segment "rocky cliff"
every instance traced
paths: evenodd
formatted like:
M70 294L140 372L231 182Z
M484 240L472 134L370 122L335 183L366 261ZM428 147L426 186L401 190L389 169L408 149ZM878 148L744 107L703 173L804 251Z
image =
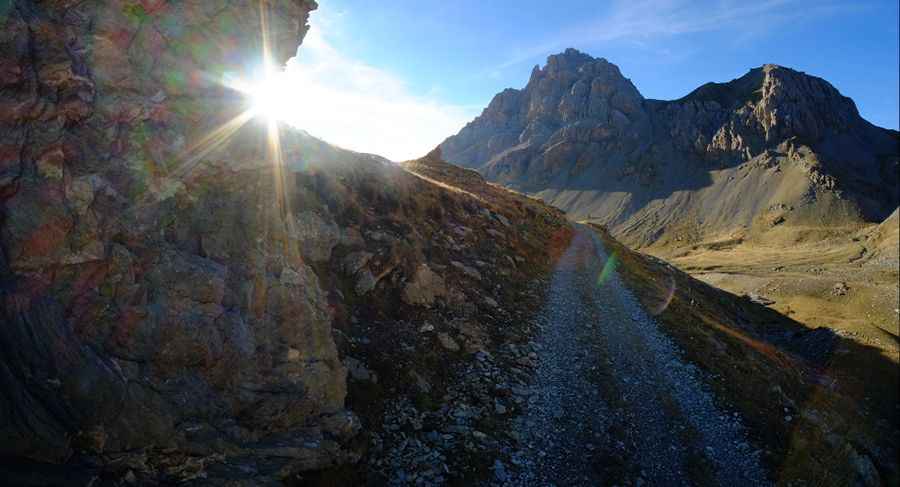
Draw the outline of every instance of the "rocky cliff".
M571 49L549 57L544 68L535 67L524 90L507 89L496 96L481 115L441 145L447 161L480 170L487 178L539 196L579 217L610 225L615 232L634 244L648 244L664 238L695 238L772 227L771 222L824 226L885 219L898 205L898 133L873 126L860 117L854 103L822 79L779 66L765 65L727 83L707 83L678 101L646 100L615 65Z
M266 39L273 61L280 64L296 52L315 2L305 0L206 2L129 1L41 2L19 0L0 6L0 380L0 475L13 484L202 482L261 484L360 460L371 432L386 449L401 448L402 437L378 438L389 405L422 386L439 398L464 375L451 375L491 343L492 326L519 317L524 308L519 289L551 262L554 238L563 243L569 229L560 212L485 184L481 197L416 175L379 157L342 150L283 126L275 144L265 122L250 118L244 96L225 87L222 77L246 73L261 62ZM429 328L407 330L414 320L428 320Z
M291 461L274 462L280 468L309 468L341 458L336 440L356 427L343 409L346 387L322 290L285 203L257 126L238 133L225 123L244 110L243 99L220 84L222 75L262 56L264 24L274 60L285 62L307 30L306 19L315 2L293 1L216 3L204 2L7 2L1 13L2 93L0 156L2 312L0 378L0 453L59 463L75 454L116 456L146 448L169 448L200 455L236 452ZM229 151L219 150L227 132L235 133ZM325 442L323 448L309 448L306 442Z

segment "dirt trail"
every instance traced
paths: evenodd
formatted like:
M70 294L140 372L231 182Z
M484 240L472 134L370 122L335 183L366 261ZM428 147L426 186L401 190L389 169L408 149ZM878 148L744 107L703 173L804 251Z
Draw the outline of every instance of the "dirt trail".
M710 390L704 385L701 372L681 358L681 353L624 286L611 265L597 236L582 226L554 272L545 308L539 318L541 330L535 340L539 360L526 408L516 427L525 447L512 458L518 469L511 485L766 485L766 476L758 461L759 455L747 441L738 415L718 407Z

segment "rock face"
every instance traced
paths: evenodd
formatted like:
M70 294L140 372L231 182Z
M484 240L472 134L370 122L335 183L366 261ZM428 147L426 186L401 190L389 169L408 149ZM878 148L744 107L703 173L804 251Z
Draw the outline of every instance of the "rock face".
M17 0L0 7L0 297L0 454L53 462L82 457L122 458L139 449L190 452L194 455L241 455L258 460L259 476L320 467L342 459L338 441L355 432L352 417L343 413L347 371L337 356L326 297L309 263L327 259L339 236L331 222L301 210L282 171L270 164L262 124L224 124L246 109L242 98L219 83L223 75L258 61L262 52L262 24L267 26L274 62L284 63L293 53L307 29L306 20L315 3L307 0L208 2L127 1L38 2ZM300 134L284 142L288 156L305 138Z
M898 133L873 126L860 117L853 102L822 79L779 66L765 65L727 83L707 83L683 98L672 101L646 100L615 65L571 49L549 57L544 68L535 67L525 89L508 89L496 95L481 115L441 145L445 160L480 171L487 179L535 194L579 217L607 224L633 243L648 244L679 228L687 235L702 223L704 231L721 232L752 226L772 208L791 207L792 213L783 217L790 223L842 224L856 220L881 221L898 206Z

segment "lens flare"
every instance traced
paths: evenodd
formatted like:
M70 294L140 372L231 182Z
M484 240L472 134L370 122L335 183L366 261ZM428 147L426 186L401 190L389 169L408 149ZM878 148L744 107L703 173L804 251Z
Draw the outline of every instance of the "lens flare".
M668 274L668 285L665 296L658 306L653 307L648 310L651 314L655 316L660 314L666 310L672 301L675 294L676 286L676 282L674 278L671 274Z
M615 270L618 264L618 257L615 251L610 254L603 267L598 277L597 282L597 286L601 286L604 282L608 280L611 275Z

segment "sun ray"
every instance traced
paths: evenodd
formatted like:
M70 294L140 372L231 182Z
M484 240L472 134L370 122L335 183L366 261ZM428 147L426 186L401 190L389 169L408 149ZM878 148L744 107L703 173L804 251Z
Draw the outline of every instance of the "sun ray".
M286 178L284 172L284 165L278 121L263 109L262 115L267 116L267 137L269 149L269 161L273 167L273 171L277 202L281 212L287 221L291 221L289 205L287 201L286 184ZM265 80L268 81L274 78L275 72L271 55L272 47L269 33L268 12L266 1L259 1L262 42L262 49L263 65Z
M239 114L210 132L188 148L184 153L182 157L184 162L174 171L174 175L181 177L185 176L190 173L199 161L224 144L239 130L256 115L253 109L248 109Z

